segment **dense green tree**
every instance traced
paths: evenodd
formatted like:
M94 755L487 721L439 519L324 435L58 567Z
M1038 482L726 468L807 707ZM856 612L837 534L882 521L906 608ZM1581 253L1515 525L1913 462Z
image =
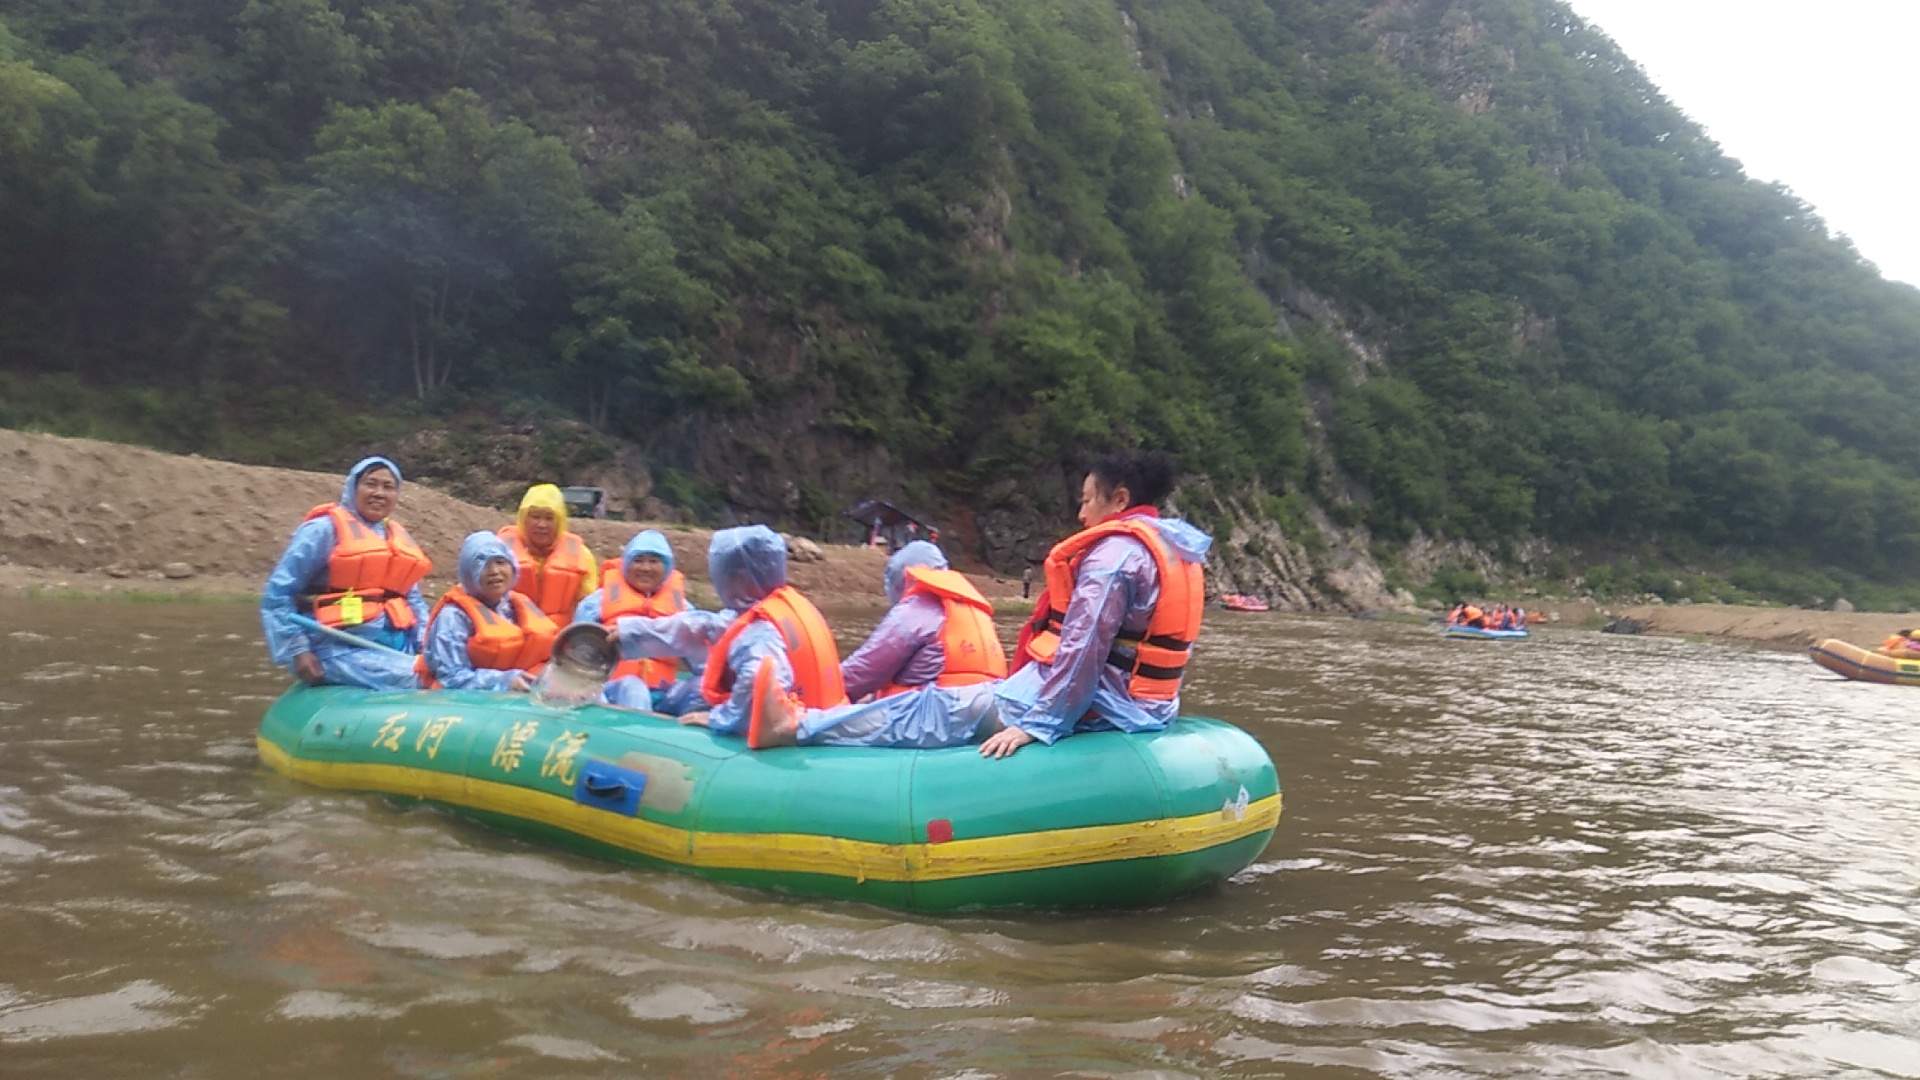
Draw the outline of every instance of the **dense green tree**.
M234 446L276 458L313 451L278 434L291 418L539 397L649 446L696 489L715 430L796 429L882 452L912 489L987 514L1053 508L1078 463L1107 446L1163 445L1228 493L1260 493L1296 527L1308 498L1388 539L1429 531L1491 543L1530 534L1618 547L1667 540L1900 576L1920 553L1920 292L1882 279L1785 189L1751 181L1603 35L1555 0L1159 0L88 0L0 0L0 370L12 392L0 420L57 423L112 401L132 434L180 448ZM844 496L828 468L769 460L813 499Z

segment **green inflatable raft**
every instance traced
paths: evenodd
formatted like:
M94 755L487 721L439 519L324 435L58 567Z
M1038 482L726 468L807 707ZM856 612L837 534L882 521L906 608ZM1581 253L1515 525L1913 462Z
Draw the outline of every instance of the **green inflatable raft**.
M1271 759L1245 731L1218 721L1187 718L1155 734L1088 733L991 761L967 747L939 750L797 748L750 752L743 742L650 714L596 705L565 709L541 707L518 695L449 691L377 692L338 687L294 688L269 707L257 739L262 762L290 778L316 785L422 799L516 834L590 854L735 883L921 911L1018 907L1104 907L1155 903L1220 881L1254 862L1277 826L1282 799Z

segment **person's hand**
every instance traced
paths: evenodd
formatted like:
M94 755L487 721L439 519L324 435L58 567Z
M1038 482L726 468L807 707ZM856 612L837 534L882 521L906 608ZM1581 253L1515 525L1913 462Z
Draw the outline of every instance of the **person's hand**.
M680 724L688 726L694 726L707 727L709 722L709 711L699 711L685 714L677 718Z
M514 692L528 692L532 687L533 681L525 671L516 671L510 680L509 689Z
M299 654L295 659L293 663L294 674L303 682L313 686L321 683L324 677L322 667L316 656L311 652Z
M1011 755L1021 747L1035 741L1035 737L1018 727L1008 726L997 732L980 745L980 754L990 758L1003 758Z

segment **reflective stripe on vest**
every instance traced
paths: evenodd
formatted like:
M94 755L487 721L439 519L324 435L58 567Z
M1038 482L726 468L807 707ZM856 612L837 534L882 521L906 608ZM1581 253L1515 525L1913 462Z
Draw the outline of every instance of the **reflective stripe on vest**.
M964 576L954 571L911 566L906 572L907 582L901 596L928 595L941 600L944 614L941 636L944 664L933 685L944 687L964 686L1005 678L1007 671L1006 657L991 621L993 607ZM876 693L883 697L916 688L891 682Z
M550 658L553 642L559 628L526 597L518 592L508 593L515 613L511 621L455 585L434 606L429 624L450 602L466 614L474 629L467 642L468 658L474 669L524 671L536 676ZM424 655L415 665L428 689L441 686L435 674L426 670Z
M602 576L606 583L600 591L601 605L600 622L610 630L615 630L618 619L625 616L657 617L675 614L685 609L685 583L683 575L677 570L671 572L652 596L641 595L624 581L617 564ZM672 659L648 658L635 660L620 660L610 678L637 676L651 688L659 689L674 682L680 669L680 662Z
M1153 524L1139 517L1124 517L1096 525L1070 537L1054 547L1043 564L1049 598L1048 610L1037 615L1026 651L1032 659L1049 664L1058 648L1060 627L1073 592L1075 573L1086 553L1095 543L1112 535L1128 535L1144 544L1153 558L1158 576L1159 592L1144 635L1119 635L1105 662L1130 674L1128 691L1133 697L1149 700L1170 700L1176 697L1204 611L1204 570L1201 564L1186 561L1172 551Z
M702 683L702 692L709 704L718 705L731 698L734 679L726 660L732 642L754 621L768 621L780 631L795 679L795 691L807 708L828 708L848 702L840 672L837 646L824 619L812 603L791 586L782 586L737 618L710 650Z
M327 562L328 580L325 593L302 598L301 608L311 610L316 620L329 627L349 627L364 624L384 614L393 628L405 631L416 624L413 610L406 600L407 593L433 568L430 560L397 521L385 520L385 536L336 503L327 503L311 509L304 520L325 516L331 521L336 538Z
M562 534L544 561L533 555L518 533L517 526L508 525L497 533L513 550L519 570L514 590L528 596L544 613L563 619L568 618L581 599L583 586L596 570L582 541L570 531Z

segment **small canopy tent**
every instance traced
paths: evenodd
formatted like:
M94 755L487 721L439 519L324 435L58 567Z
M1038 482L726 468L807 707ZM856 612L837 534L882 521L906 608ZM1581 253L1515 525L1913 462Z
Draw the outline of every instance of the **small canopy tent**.
M890 553L914 540L923 539L937 542L939 533L937 528L882 500L868 500L842 512L845 516L860 524L866 531L865 542L874 546L885 545Z

